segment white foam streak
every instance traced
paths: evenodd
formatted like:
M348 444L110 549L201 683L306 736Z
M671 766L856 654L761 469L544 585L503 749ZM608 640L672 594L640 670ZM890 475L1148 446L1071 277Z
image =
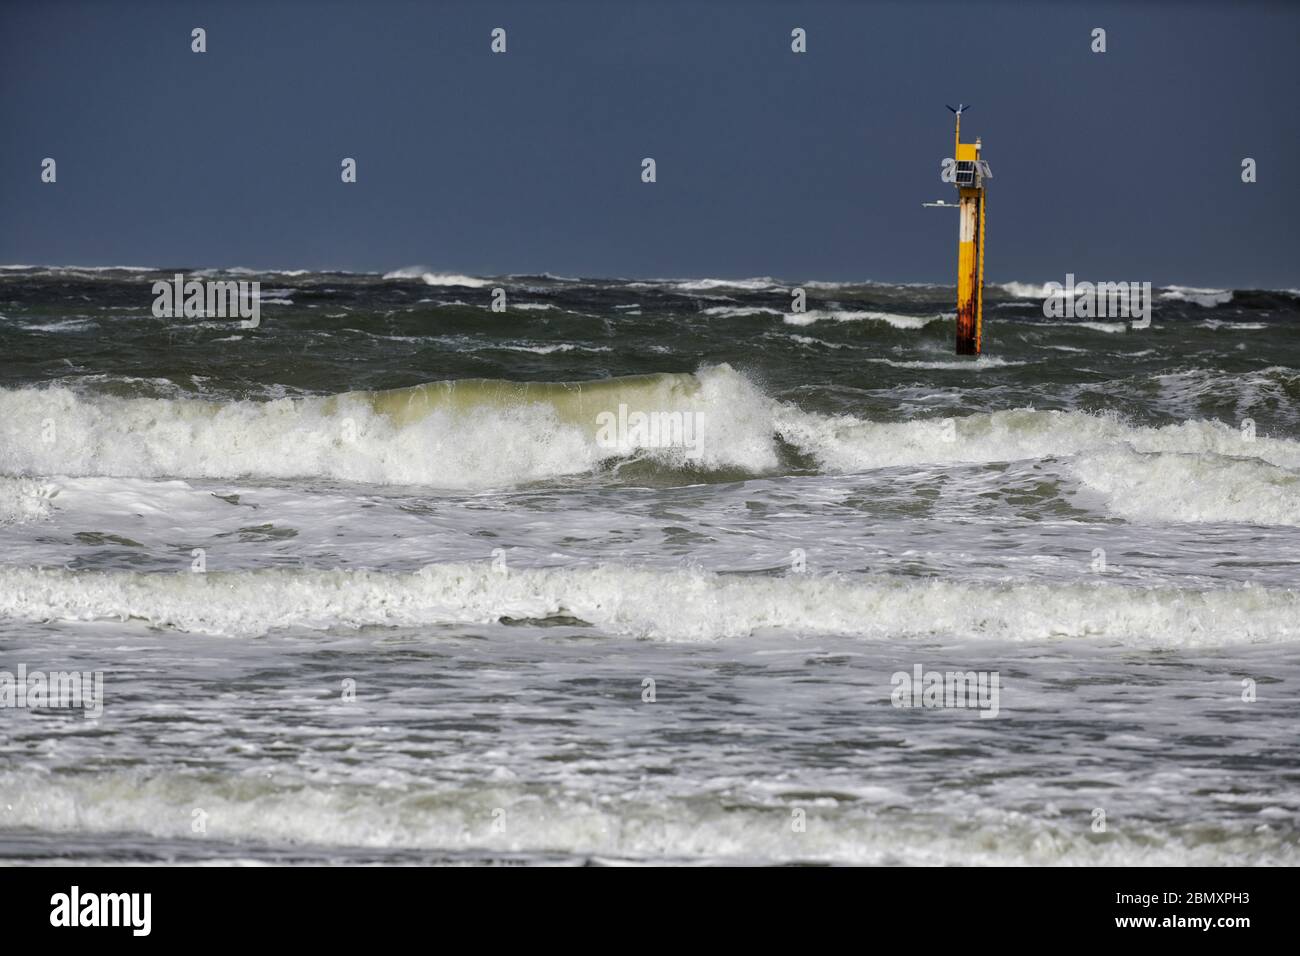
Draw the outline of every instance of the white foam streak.
M419 279L427 285L434 286L456 286L472 288L481 288L489 285L491 280L459 274L431 272L421 267L405 267L385 273L383 278L387 280L402 279Z
M784 321L788 324L796 326L807 326L820 321L850 322L861 321L872 321L883 322L897 329L913 330L922 328L932 322L941 320L944 316L936 315L925 316L907 315L876 311L833 311L815 310L810 312L786 314Z
M0 568L0 615L26 621L137 620L182 631L246 637L286 628L319 629L493 622L502 619L577 618L612 634L668 641L698 642L741 638L760 632L849 635L881 640L914 637L1024 641L1086 639L1144 647L1224 645L1300 640L1300 592L1256 588L1202 591L1093 585L974 585L912 578L738 577L698 571L661 571L616 567L498 570L486 563L429 565L415 573L268 569L223 573L76 572L60 569Z
M1234 293L1230 290L1199 288L1193 287L1171 286L1160 292L1159 298L1163 301L1189 301L1206 308L1211 308L1232 301Z
M728 862L818 861L861 864L964 865L1209 865L1294 864L1297 853L1266 834L1227 837L1156 834L1148 828L1115 828L1112 838L1097 842L1072 819L980 807L977 815L947 822L923 811L912 814L896 808L906 797L886 787L854 787L842 780L836 790L858 791L862 799L815 799L806 832L791 828L790 798L780 789L784 774L773 775L770 794L744 789L746 799L737 799L731 787L709 796L679 797L640 787L612 801L586 795L571 787L540 786L517 780L504 768L484 771L482 781L452 786L390 775L382 786L303 779L286 772L214 776L184 771L99 770L56 776L22 768L0 773L0 804L7 825L51 833L145 834L194 845L193 809L200 806L206 811L206 838L224 844L251 842L276 846L393 848L480 855L487 859L531 853L577 859ZM510 822L507 832L495 833L483 808L502 808Z
M1126 448L1115 448L1078 457L1071 467L1085 485L1105 495L1110 511L1133 520L1179 522L1227 522L1300 527L1300 474L1256 459L1226 457L1218 454L1139 453Z
M897 360L878 358L867 359L870 361L889 365L893 367L938 370L982 370L994 368L1020 366L1028 363L1021 361L1013 361L985 355L972 359L936 360L932 361L916 360Z
M748 306L717 306L704 309L704 314L723 317L743 317L759 315L779 315L783 314L780 310L768 307Z
M672 281L672 286L679 291L691 292L696 291L709 291L721 289L737 289L749 291L760 291L769 289L780 288L780 284L770 277L757 277L744 279L728 279L708 278L688 280L678 280Z

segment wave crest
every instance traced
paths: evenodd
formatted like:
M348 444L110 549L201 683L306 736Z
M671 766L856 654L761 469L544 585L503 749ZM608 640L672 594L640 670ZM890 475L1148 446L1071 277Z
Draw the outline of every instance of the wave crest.
M578 383L524 383L490 380L445 381L383 391L346 393L338 396L218 403L197 400L81 396L65 388L0 390L0 469L10 474L129 477L292 478L314 477L357 482L469 489L508 486L594 471L608 460L642 455L679 468L770 470L778 461L771 431L770 400L728 365L696 373L665 373ZM698 449L630 433L615 447L601 441L600 415L617 416L621 411L693 417L699 431Z
M1010 640L1095 639L1137 646L1219 645L1300 640L1300 592L1255 588L1206 591L1102 585L974 585L935 579L793 575L782 577L733 576L701 571L638 569L618 566L498 571L486 564L432 564L414 573L266 568L253 571L167 574L0 568L0 615L25 620L138 620L183 631L235 636L257 636L283 628L314 629L494 622L503 619L575 618L614 634L668 641L697 642L740 638L764 631L849 635L882 640L915 637Z

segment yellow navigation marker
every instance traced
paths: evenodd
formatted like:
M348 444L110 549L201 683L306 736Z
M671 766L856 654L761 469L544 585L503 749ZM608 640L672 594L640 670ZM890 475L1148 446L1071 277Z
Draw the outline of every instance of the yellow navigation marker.
M956 116L955 151L952 178L959 192L959 225L956 348L956 354L978 355L981 350L985 220L986 201L985 180L992 177L988 164L981 159L981 143L978 138L973 144L961 142L960 127L962 112L970 107L961 104L956 108L948 107Z

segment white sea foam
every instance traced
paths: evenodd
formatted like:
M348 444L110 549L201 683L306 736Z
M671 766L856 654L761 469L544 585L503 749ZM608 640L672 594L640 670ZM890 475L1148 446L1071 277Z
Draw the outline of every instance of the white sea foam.
M1182 522L1227 522L1300 527L1300 473L1255 459L1230 457L1212 453L1136 452L1124 446L1079 456L1070 466L1085 485L1105 495L1110 511L1134 520Z
M87 396L63 387L0 389L0 473L30 478L45 475L151 477L272 478L313 477L362 482L453 488L498 487L593 471L612 454L596 441L595 408L698 413L705 422L698 465L762 473L778 465L777 437L812 457L824 472L854 473L887 467L1065 457L1127 445L1138 451L1253 458L1285 468L1300 469L1300 442L1262 436L1248 442L1239 429L1216 421L1189 421L1159 428L1129 425L1117 416L1068 411L1021 409L956 417L950 430L939 420L883 422L814 413L771 399L729 366L717 366L696 373L588 383L581 388L468 382L453 387L454 401L439 385L386 393L354 393L336 397L219 403L182 399ZM1004 360L986 357L974 361L936 360L916 367L964 369L999 368ZM674 449L645 450L668 463L679 464ZM41 440L46 421L53 425L58 441ZM547 349L553 346L519 343L518 348Z
M720 289L737 289L751 291L758 291L782 287L779 283L770 277L757 277L744 279L727 279L709 278L686 280L671 280L672 286L680 291L710 291Z
M862 347L850 345L845 343L833 343L807 336L794 334L790 336L791 340L806 346L815 346L838 350L843 349L859 349Z
M118 271L141 273L158 272L159 270L155 267L116 265L111 266L43 265L32 265L13 264L9 265L0 265L0 270L34 270L38 269L50 273L68 272L73 273L100 273Z
M1174 286L1170 286L1160 292L1158 297L1163 301L1187 301L1208 308L1229 303L1233 298L1233 292L1229 290Z
M0 773L0 813L6 826L56 834L144 834L198 849L191 827L194 807L205 808L206 841L305 847L355 847L479 854L491 859L520 853L604 860L817 861L859 864L964 865L1296 865L1295 846L1263 824L1254 834L1204 835L1115 827L1104 841L1094 840L1077 818L1046 810L1034 814L990 806L986 795L973 796L948 819L922 811L909 813L907 795L887 786L864 786L840 775L833 796L795 798L808 812L809 826L801 833L791 828L791 791L799 786L784 773L773 775L769 790L737 780L722 794L665 794L640 785L612 800L588 794L594 783L589 777L545 784L516 780L511 770L483 768L475 779L456 784L422 781L412 774L388 772L382 784L298 778L291 772L206 775L182 770L105 769L58 775L18 767ZM505 832L495 833L483 808L501 808L511 823ZM731 787L743 789L746 799L735 799Z
M51 509L51 500L57 493L57 488L52 484L35 480L0 477L0 525L36 520L47 517Z
M1049 288L1048 284L1037 284L1012 281L996 285L1010 295L1020 298L1030 298L1045 299L1051 297L1063 298L1065 294L1065 289L1053 286Z
M510 351L528 352L541 355L579 351L591 353L611 352L612 348L604 346L581 346L570 343L557 343L544 345L493 345L489 348Z
M1159 292L1158 298L1162 301L1185 301L1194 303L1207 308L1224 304L1232 300L1233 292L1229 290L1210 289L1176 286L1169 286ZM1014 282L1000 283L998 287L1013 297L1038 299L1063 298L1067 295L1067 291L1057 285ZM1075 296L1080 294L1079 284L1072 289Z
M491 280L452 273L441 273L429 271L422 267L406 267L385 273L383 278L387 280L398 279L419 279L427 285L434 286L456 286L472 288L481 288L489 285Z
M1212 453L1216 455L1253 457L1288 469L1300 469L1300 442L1261 437L1249 442L1238 429L1213 421L1190 421L1162 427L1131 426L1114 415L1095 415L1074 411L1018 409L953 418L951 432L941 420L884 423L867 421L849 416L827 417L783 405L776 416L776 429L783 438L815 457L824 468L840 472L864 471L874 468L952 462L986 462L1070 456L1127 444L1142 452Z
M617 411L621 403L638 412L703 413L698 457L689 460L704 468L737 467L759 472L776 466L769 400L738 373L723 365L692 376L663 376L588 384L590 415L562 414L559 406L582 391L558 385L534 399L510 397L525 387L504 383L464 383L455 402L424 405L424 392L356 393L335 397L218 404L193 400L83 396L64 387L0 390L0 472L24 476L59 474L70 476L328 478L351 481L453 488L499 487L592 471L614 453L598 442L596 410ZM641 452L671 463L686 462L684 448L644 446ZM45 421L53 422L58 441L41 440Z
M768 307L748 306L714 306L703 310L704 314L725 317L742 317L754 315L778 315L785 314L780 310Z
M1199 327L1217 330L1224 329L1235 331L1251 331L1268 329L1268 324L1255 322L1240 322L1217 319L1207 319L1196 324Z
M821 321L849 322L862 321L874 321L883 322L897 329L920 329L932 322L943 319L941 315L917 316L875 311L833 311L815 310L810 312L785 314L785 322L790 325L805 326Z
M1110 334L1125 333L1128 329L1126 322L1112 322L1081 320L1041 322L1037 324L1044 326L1079 328Z
M974 359L932 360L896 360L880 358L873 358L866 360L889 365L893 367L938 370L982 370L992 368L1019 366L1027 364L1023 361L1008 360L993 356L981 355Z
M141 620L153 626L226 636L255 636L286 628L321 629L493 622L502 619L577 618L612 634L668 641L698 642L742 638L759 632L780 631L801 635L834 634L876 639L941 636L946 639L1027 641L1085 639L1143 647L1211 646L1300 640L1300 592L1259 588L1202 591L1172 588L1138 588L1109 585L971 585L933 579L796 575L774 578L724 576L709 572L646 570L618 566L498 571L488 562L469 564L433 564L413 573L265 568L253 571L163 574L128 571L80 572L61 569L0 568L0 616L29 621Z
M829 290L837 290L862 285L869 285L874 283L862 282L839 281L821 280L810 280L798 284L802 287ZM899 285L908 285L901 282Z
M26 325L24 330L56 333L81 332L98 326L95 320L86 318L72 318L43 323Z

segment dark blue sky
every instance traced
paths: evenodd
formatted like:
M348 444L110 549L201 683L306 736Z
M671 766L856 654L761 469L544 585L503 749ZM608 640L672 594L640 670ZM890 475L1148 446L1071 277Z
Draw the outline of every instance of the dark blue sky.
M952 152L950 102L973 102L964 129L982 137L995 176L989 196L987 272L990 281L1080 278L1245 287L1300 287L1300 4L772 3L702 2L303 3L43 2L0 7L0 262L385 270L418 264L449 272L645 276L750 276L952 282L956 214L919 205L955 192L939 180L939 162ZM497 25L508 30L508 53L492 55L489 33ZM359 183L340 183L340 160L358 159ZM650 155L658 163L658 183L640 182L640 161ZM190 53L190 29L208 29L208 53ZM40 183L40 161L57 159L58 184ZM790 52L790 29L807 29L808 53ZM1257 159L1259 182L1242 184L1239 163ZM1090 52L1090 31L1106 28L1108 53Z

